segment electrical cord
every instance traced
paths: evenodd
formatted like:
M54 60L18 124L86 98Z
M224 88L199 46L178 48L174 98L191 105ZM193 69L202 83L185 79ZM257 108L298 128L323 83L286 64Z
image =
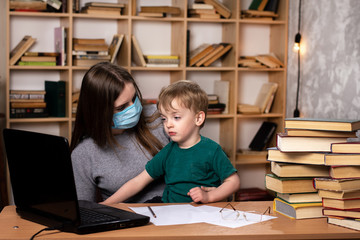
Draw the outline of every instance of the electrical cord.
M49 227L42 229L33 235L30 239L31 240L32 240L38 235L42 232L45 231L60 230L62 229L62 226L58 226L60 227Z
M296 104L295 109L293 115L294 117L298 117L300 116L300 112L298 108L299 97L300 79L300 50L299 48L297 52L298 56L298 68L297 85L296 100ZM298 32L295 38L296 41L297 39L300 44L301 35L300 33L301 17L301 4L302 0L299 0L298 24Z

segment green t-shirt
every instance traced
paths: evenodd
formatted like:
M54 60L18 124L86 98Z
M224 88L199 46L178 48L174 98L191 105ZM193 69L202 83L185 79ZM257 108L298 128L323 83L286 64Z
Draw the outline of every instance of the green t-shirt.
M146 170L151 177L155 179L164 176L166 186L163 194L162 201L166 203L185 202L192 202L192 199L187 194L189 190L195 187L205 186L206 187L217 187L228 177L236 171L228 158L221 148L219 144L205 137L201 136L201 141L192 147L187 149L183 149L179 148L177 143L171 142L164 147L154 158L147 163Z

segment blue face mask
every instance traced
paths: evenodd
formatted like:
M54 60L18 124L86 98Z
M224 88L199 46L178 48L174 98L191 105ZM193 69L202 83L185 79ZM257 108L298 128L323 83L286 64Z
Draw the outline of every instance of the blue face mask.
M118 112L113 115L113 122L114 124L113 129L128 129L134 127L138 122L139 121L142 109L142 106L137 96L133 104L122 111Z

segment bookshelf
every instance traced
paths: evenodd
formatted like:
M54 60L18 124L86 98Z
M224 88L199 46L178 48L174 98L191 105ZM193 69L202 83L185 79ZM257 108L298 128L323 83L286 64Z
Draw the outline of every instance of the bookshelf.
M286 101L287 32L288 24L288 0L279 0L278 18L270 20L241 19L240 11L248 8L252 0L225 0L221 2L231 10L231 17L227 19L204 19L188 17L187 10L194 0L179 1L175 0L157 0L149 1L131 0L107 1L125 3L125 7L121 16L77 13L72 10L73 0L67 0L67 11L63 13L35 12L19 12L9 11L9 0L5 6L6 17L6 56L25 35L31 35L38 40L31 51L53 51L53 28L62 26L68 29L66 42L67 48L67 66L27 66L9 65L9 59L6 59L6 127L26 129L65 136L70 139L74 121L72 116L71 97L73 90L80 88L82 78L88 67L73 66L72 53L72 39L76 37L91 38L105 38L109 44L114 34L124 34L125 36L116 60L118 64L129 70L139 84L145 98L156 98L161 88L169 83L182 79L194 80L209 93L214 93L214 80L229 81L229 94L228 113L209 115L204 129L203 134L219 142L234 164L241 168L245 165L265 164L264 152L257 154L245 152L239 153L238 149L246 149L263 121L277 122L277 132L282 132ZM41 89L45 80L55 81L62 80L66 82L66 117L30 118L9 118L9 89ZM212 43L227 42L234 46L222 59L207 67L186 67L187 41L191 50L206 41ZM279 85L271 111L267 114L237 114L237 103L253 103L262 83L274 82ZM141 67L133 64L131 35L136 35L144 54L168 54L180 56L180 67ZM253 69L238 67L237 61L239 56L246 55L267 54L274 53L286 66L282 68ZM140 6L153 4L180 7L180 14L161 18L153 18L138 16ZM89 1L80 0L80 7ZM39 32L36 28L41 26L44 31ZM276 142L274 136L271 145Z

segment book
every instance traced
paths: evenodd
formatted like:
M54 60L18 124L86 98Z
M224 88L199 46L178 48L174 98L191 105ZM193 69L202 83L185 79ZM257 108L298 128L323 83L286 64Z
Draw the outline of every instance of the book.
M279 213L292 219L300 219L317 218L324 217L322 211L322 204L320 203L289 203L285 201L275 197L274 202L274 211Z
M268 2L268 0L262 0L257 9L257 10L262 11L264 10Z
M60 54L57 52L25 52L23 56L49 56L58 57Z
M273 200L273 196L270 195L266 190L258 188L244 188L246 189L241 189L236 192L235 196L235 200L238 201L262 201Z
M214 13L189 13L189 17L195 18L206 19L219 19L221 18L220 14Z
M332 208L344 210L359 209L360 211L360 198L346 199L338 199L326 198L322 198L322 204L324 208Z
M56 62L56 57L52 56L22 56L20 59L20 61L24 61L41 62Z
M105 39L103 38L73 38L73 44L106 44Z
M360 189L360 179L343 179L323 178L314 178L314 187L319 190L321 189L324 190L340 191L351 190L356 190Z
M258 55L254 57L257 61L270 68L277 68L284 67L284 65L279 59L274 56L270 55Z
M47 81L46 79L45 84L45 89L46 93L45 96L45 100L47 104L47 110L49 114L49 116L56 117L65 117L66 101L66 86L65 81Z
M254 151L260 151L264 150L264 149L270 140L273 135L274 135L277 125L276 123L264 121L255 135L250 143L249 148Z
M329 177L330 173L329 172L329 166L319 165L297 164L286 163L274 162L275 161L271 162L271 171L275 174L280 177Z
M120 49L122 42L124 38L124 34L115 34L113 37L111 42L109 46L109 54L111 58L110 61L111 63L115 63L115 60L118 53Z
M270 190L274 191L278 193L306 193L317 192L317 191L313 186L313 178L309 177L297 177L299 178L293 177L279 177L273 174L266 174L265 179L265 187Z
M73 50L78 51L108 51L108 47L110 47L106 44L80 44L74 43L73 46Z
M230 87L230 83L229 81L215 80L214 83L214 94L218 96L219 102L225 104L225 109L221 112L225 114L229 113L229 97Z
M43 100L45 95L45 91L41 90L10 90L10 95L9 93L10 101L19 100L33 100L38 99Z
M347 141L346 140L346 138L335 138L313 137L305 137L289 136L284 133L278 133L277 136L277 147L280 151L287 152L330 152L331 150L331 144L335 142Z
M264 10L264 11L268 11L272 12L277 13L278 8L279 0L268 0L268 2L265 7Z
M255 103L255 105L259 107L260 113L264 113L269 104L270 101L272 101L271 97L275 94L278 88L278 84L273 82L266 82L268 83L263 83L257 96Z
M77 58L73 59L73 65L76 66L85 66L87 67L92 66L100 62L107 62L110 60L100 59L75 59Z
M360 209L349 210L345 210L329 208L323 208L323 215L327 216L338 217L349 218L353 218L360 219Z
M18 65L25 66L56 66L56 61L20 61L19 60Z
M360 221L357 219L342 218L328 217L327 221L330 225L331 224L347 228L355 230L360 230Z
M171 14L178 15L182 12L181 11L179 7L171 6L141 6L140 8L140 12L147 13L166 13Z
M54 47L55 51L59 53L60 55L57 62L57 65L62 66L66 66L67 62L67 28L63 27L57 27L55 28L54 29Z
M253 114L260 113L260 107L252 104L238 104L237 107L237 112L243 114Z
M217 60L225 56L225 54L229 52L232 48L232 45L228 43L219 43L225 47L223 48L221 48L221 50L212 56L202 64L206 67L210 65Z
M213 50L207 54L197 62L196 63L195 65L198 67L200 67L202 65L208 60L219 52L224 48L224 45L222 44L213 44L212 47L213 45Z
M138 16L147 17L157 17L161 18L166 17L166 13L164 13L158 12L160 13L154 12L140 12L139 11Z
M47 3L43 1L29 1L15 0L11 0L13 1L9 1L9 9L14 10L28 10L45 11L47 8Z
M335 217L328 217L327 221L330 225L331 224L347 228L356 230L360 230L360 223L359 219L341 218Z
M210 9L215 10L214 6L210 4L200 3L198 3L194 2L193 4L192 2L191 8L194 9Z
M122 11L122 8L118 8L102 7L97 7L86 6L82 7L80 12L83 13L90 14L111 15L120 16Z
M275 147L271 147L273 148L268 148L268 156L267 160L270 161L282 162L289 163L308 164L319 165L324 165L325 163L325 157L326 153L316 152L282 152L278 149Z
M190 51L190 55L189 66L193 66L199 61L212 51L215 49L214 45L206 43L204 43L200 45L193 50Z
M32 101L30 102L11 102L10 105L11 108L45 108L47 106L46 102L41 101L41 102Z
M322 199L317 192L313 193L278 193L277 192L276 197L281 199L289 203L304 203L309 202L314 203L312 202L322 203Z
M316 130L296 129L285 129L285 133L289 136L297 136L320 137L338 137L351 138L355 138L356 136L356 131L349 132L339 131L326 131Z
M25 35L21 40L11 51L10 53L10 57L9 64L11 65L15 65L24 53L35 43L36 39L35 39L28 35Z
M132 58L136 65L144 67L146 66L146 62L142 51L138 42L135 36L133 34L132 37L132 54Z
M360 154L342 153L336 154L338 153L330 153L325 155L325 165L330 165L328 166L337 165L347 165L360 166Z
M86 5L84 6L88 6L103 7L107 7L112 8L110 7L119 8L124 8L125 6L126 5L122 3L118 3L102 2L88 2L84 4Z
M319 189L318 192L319 196L323 198L328 198L341 199L360 198L360 189L350 190L343 190L335 191L331 190Z
M340 143L335 143L331 144L331 151L334 153L360 153L360 142L338 142Z
M248 9L251 10L258 10L258 9L260 5L263 0L252 0L252 1L249 6Z
M82 59L97 60L101 60L99 59L106 61L110 61L111 57L110 55L106 55L92 54L86 54L84 55L74 55L74 59Z
M287 128L298 129L316 130L337 131L355 131L360 129L360 120L335 119L326 119L304 118L286 118L284 122L284 126L287 130Z
M330 177L335 178L360 178L360 166L331 166L330 169Z
M216 11L223 17L227 19L231 17L231 10L227 7L221 2L217 0L206 0L202 1L206 4L208 4L213 5Z
M43 108L10 108L10 118L39 118L48 117L48 114L45 107L41 107Z

